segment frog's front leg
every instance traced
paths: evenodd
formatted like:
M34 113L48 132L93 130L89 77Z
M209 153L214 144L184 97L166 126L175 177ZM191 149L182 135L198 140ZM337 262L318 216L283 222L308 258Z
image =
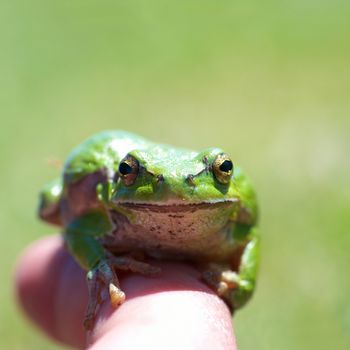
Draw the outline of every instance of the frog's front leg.
M101 298L101 282L108 287L111 305L116 308L124 302L125 298L125 294L121 289L115 270L121 270L134 272L146 275L151 275L159 273L160 269L145 263L137 261L128 256L110 257L112 256L101 259L99 263L87 273L87 279L89 295L89 299L84 320L84 326L87 330L92 329L97 310L102 301Z
M253 232L254 236L246 245L241 256L238 271L236 272L231 269L227 266L216 264L211 264L209 268L203 274L203 278L218 294L221 297L226 301L233 310L233 311L243 306L251 297L254 291L258 264L259 244L259 237Z
M77 261L84 269L88 270L87 279L89 298L84 321L84 328L91 329L94 323L96 312L101 302L101 291L102 287L101 283L108 288L111 303L113 307L119 306L125 299L125 295L120 286L115 270L127 270L148 275L158 273L159 269L143 262L137 261L130 256L114 256L105 250L97 238L111 231L113 227L106 212L100 210L96 210L86 213L79 217L72 220L67 227L65 233L65 238L69 249Z

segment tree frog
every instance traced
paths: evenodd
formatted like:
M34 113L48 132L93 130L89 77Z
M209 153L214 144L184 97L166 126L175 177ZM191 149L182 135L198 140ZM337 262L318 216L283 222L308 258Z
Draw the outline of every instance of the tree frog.
M150 264L146 258L184 261L192 264L200 270L202 278L229 306L233 311L244 305L251 297L255 286L259 249L259 236L256 229L257 215L256 195L249 180L224 151L218 148L210 148L199 151L189 150L152 142L134 134L123 131L105 131L92 136L74 149L65 163L62 178L48 184L40 193L39 215L44 221L61 226L67 247L80 266L86 270L89 298L84 323L86 329L92 329L99 305L101 289L107 288L112 306L116 307L125 301L125 295L120 286L116 271L125 270L148 275L157 274L161 269Z

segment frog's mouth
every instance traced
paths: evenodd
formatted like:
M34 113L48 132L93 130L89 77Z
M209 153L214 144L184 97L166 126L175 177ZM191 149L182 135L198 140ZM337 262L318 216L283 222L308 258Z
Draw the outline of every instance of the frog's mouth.
M222 246L228 247L227 236L231 234L230 228L232 224L230 220L234 211L235 203L239 202L239 199L229 200L203 201L193 202L175 201L158 203L154 202L129 201L125 200L117 202L116 210L111 212L112 219L116 226L116 230L113 236L113 250L124 251L139 249L154 257L181 259L196 259L204 254L216 255L219 251L221 257L223 250Z
M228 207L235 203L239 202L239 199L235 198L234 199L220 200L211 201L195 202L167 202L163 203L151 202L138 202L120 201L114 203L117 205L129 209L140 211L165 212L193 212L198 210L213 209Z

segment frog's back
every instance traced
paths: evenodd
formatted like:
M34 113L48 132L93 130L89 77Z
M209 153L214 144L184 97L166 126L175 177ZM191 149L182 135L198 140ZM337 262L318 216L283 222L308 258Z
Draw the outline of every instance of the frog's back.
M98 133L87 139L75 148L68 157L64 167L63 176L65 183L72 183L81 179L87 175L102 169L106 169L111 172L117 171L120 160L129 152L134 149L142 149L149 145L151 142L137 135L119 130L112 130Z

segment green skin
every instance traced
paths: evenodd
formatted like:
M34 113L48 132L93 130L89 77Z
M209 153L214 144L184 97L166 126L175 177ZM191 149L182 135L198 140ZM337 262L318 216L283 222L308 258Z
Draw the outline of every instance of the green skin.
M255 285L259 248L259 239L256 228L257 210L255 193L250 183L238 167L233 163L233 174L224 173L228 180L223 182L214 170L214 164L217 156L224 153L221 149L211 148L198 152L155 143L133 134L122 131L106 131L93 136L74 149L64 166L63 179L51 183L44 188L41 194L39 214L43 220L63 227L65 240L70 251L79 264L88 271L89 302L85 320L85 327L91 330L99 304L101 287L108 285L112 304L116 306L123 302L125 295L120 289L115 270L120 269L146 274L158 273L158 269L139 259L140 251L144 256L158 259L179 260L190 262L200 269L203 278L227 303L234 310L244 305L252 295ZM126 156L137 161L138 169L131 183L125 180L118 167Z

